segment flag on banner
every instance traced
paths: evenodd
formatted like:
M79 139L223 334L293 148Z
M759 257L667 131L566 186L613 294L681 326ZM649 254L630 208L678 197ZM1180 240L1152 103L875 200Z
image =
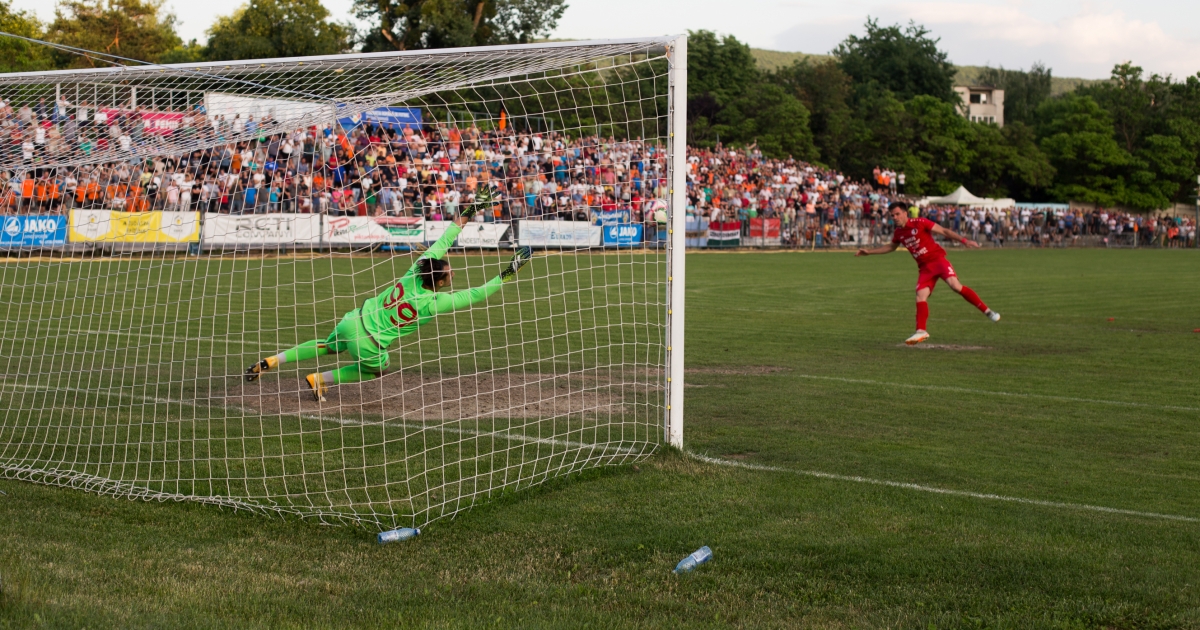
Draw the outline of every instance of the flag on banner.
M729 221L725 222L715 222L709 224L708 234L707 247L711 248L722 247L736 247L740 246L741 229L741 223L737 221Z

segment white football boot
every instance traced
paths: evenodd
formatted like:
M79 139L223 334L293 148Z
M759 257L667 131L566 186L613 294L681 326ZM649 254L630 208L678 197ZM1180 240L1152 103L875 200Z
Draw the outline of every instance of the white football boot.
M914 334L905 340L905 344L910 345L915 345L927 341L930 336L925 330L917 330Z

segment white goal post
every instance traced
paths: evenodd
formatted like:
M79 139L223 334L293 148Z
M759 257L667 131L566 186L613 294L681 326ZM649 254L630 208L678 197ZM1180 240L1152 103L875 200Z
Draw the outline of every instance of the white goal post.
M639 461L664 445L683 448L686 194L686 37L680 36L278 59L4 74L0 85L0 476L130 498L192 501L379 529L426 525L500 494L591 468ZM534 256L515 276L500 273L527 247ZM453 219L475 213L461 228Z

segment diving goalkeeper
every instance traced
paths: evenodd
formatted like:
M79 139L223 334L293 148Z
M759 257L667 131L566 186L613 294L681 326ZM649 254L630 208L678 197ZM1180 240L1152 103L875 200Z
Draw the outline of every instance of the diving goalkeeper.
M498 276L483 285L463 291L440 293L450 286L454 273L444 256L467 221L480 210L494 206L495 197L490 189L485 188L477 194L475 203L466 206L454 223L410 268L393 286L363 303L362 307L346 313L326 340L311 340L250 365L245 373L247 381L254 381L263 373L285 363L348 351L355 363L335 370L309 374L306 379L315 399L322 401L328 386L372 379L385 374L389 366L388 347L400 337L410 334L439 314L461 309L483 301L500 289L503 283L513 281L518 271L532 258L529 247L520 248Z

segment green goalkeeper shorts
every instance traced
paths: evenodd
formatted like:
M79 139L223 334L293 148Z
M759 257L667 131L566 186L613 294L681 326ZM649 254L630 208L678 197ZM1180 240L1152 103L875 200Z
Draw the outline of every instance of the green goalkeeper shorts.
M389 359L388 352L378 344L361 323L359 310L355 309L345 315L325 342L330 352L337 353L349 351L351 357L359 362L361 366L375 373L381 373L389 367Z

